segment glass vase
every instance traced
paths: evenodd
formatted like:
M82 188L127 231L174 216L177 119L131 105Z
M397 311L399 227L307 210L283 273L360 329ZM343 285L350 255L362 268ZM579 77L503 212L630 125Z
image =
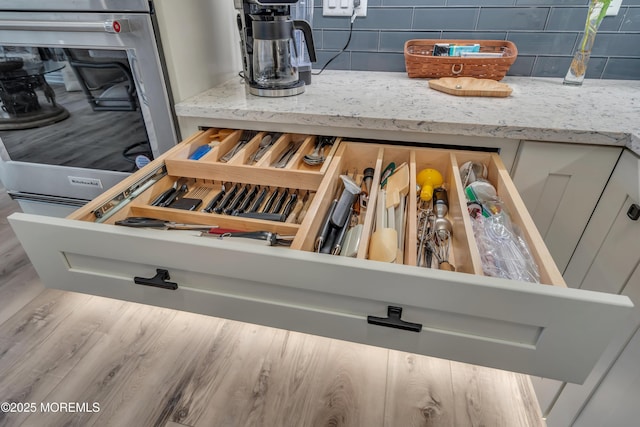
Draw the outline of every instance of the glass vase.
M606 13L610 0L591 0L588 13L583 36L581 41L574 53L571 64L564 79L563 83L569 85L582 85L586 74L587 65L590 58L592 49L598 29Z

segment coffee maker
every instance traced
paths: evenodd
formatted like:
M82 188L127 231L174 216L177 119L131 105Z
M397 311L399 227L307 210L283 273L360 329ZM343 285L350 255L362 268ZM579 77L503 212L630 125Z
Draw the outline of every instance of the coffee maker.
M298 68L299 57L302 53L300 47L295 42L295 30L300 30L303 34L310 61L315 62L316 58L312 32L309 22L302 20L295 20L291 18L291 6L296 4L299 0L234 0L234 6L238 10L237 23L240 32L241 48L243 61L244 77L251 94L260 96L273 97L291 96L303 93L305 89L305 81L300 76Z

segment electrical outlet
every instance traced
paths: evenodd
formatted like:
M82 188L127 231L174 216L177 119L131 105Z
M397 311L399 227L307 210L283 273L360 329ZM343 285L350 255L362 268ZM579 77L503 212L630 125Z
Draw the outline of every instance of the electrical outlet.
M353 8L354 0L323 0L323 16L346 16L350 17L353 13ZM365 17L367 12L367 0L360 0L360 5L356 9L356 16L361 17Z
M606 12L606 16L617 16L622 2L622 0L612 0L609 5Z

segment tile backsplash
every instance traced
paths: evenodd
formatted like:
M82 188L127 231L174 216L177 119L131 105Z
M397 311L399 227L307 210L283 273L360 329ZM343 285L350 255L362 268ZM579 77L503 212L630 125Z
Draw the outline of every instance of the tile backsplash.
M587 14L588 0L368 0L367 17L356 19L350 44L347 50L329 64L328 69L384 71L405 71L403 49L405 41L411 39L474 39L511 40L518 48L518 58L509 71L508 75L521 76L563 77L568 69L575 46L580 42ZM640 80L640 0L623 0L618 15L605 17L599 29L587 71L587 78L622 79ZM322 17L322 0L315 0L313 27L318 60L314 67L319 69L345 45L349 34L349 17Z

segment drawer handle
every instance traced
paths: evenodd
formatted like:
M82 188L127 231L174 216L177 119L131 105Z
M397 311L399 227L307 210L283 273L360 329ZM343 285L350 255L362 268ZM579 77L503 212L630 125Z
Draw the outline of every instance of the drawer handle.
M421 332L422 328L422 324L408 322L401 320L403 308L394 306L388 306L388 317L386 318L371 316L367 316L367 323L382 326L394 328L416 332Z
M640 218L640 205L636 204L632 204L628 210L627 215L631 220L636 221Z
M134 283L142 285L157 287L165 289L175 290L178 288L178 284L174 282L167 282L166 280L170 279L168 270L164 269L156 269L157 274L153 278L134 277Z

